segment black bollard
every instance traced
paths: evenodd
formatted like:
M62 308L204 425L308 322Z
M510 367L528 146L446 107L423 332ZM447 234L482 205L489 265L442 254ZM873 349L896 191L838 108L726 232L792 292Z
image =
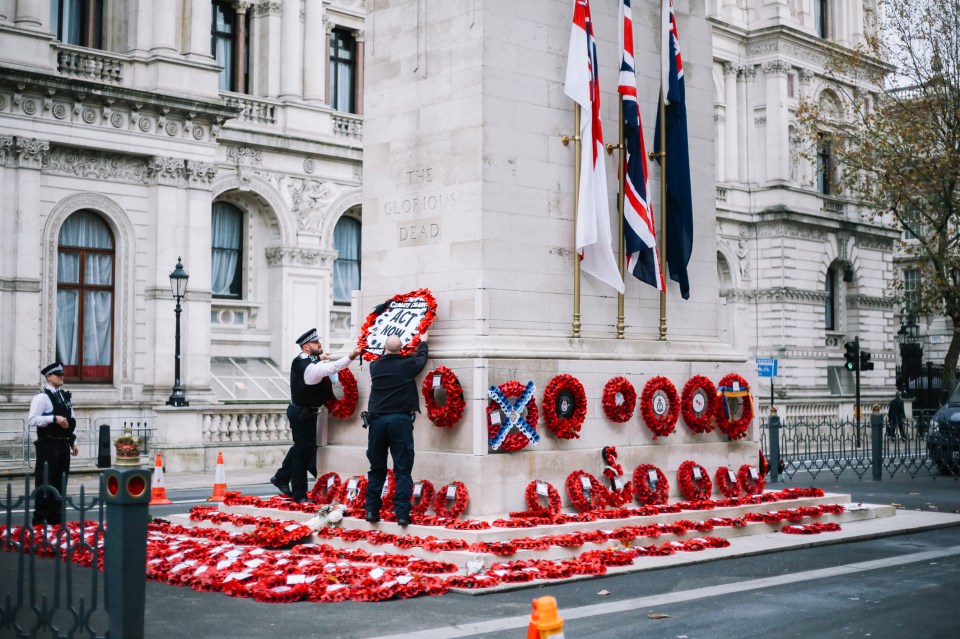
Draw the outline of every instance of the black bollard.
M881 481L882 477L882 463L883 459L882 455L884 418L880 412L880 408L878 404L874 404L870 422L871 424L872 450L872 473L874 481Z
M113 469L106 470L101 476L101 494L105 498L107 522L104 546L104 566L106 603L110 624L110 635L127 639L142 639L144 635L144 622L148 509L151 493L151 474L149 470L137 468L121 470Z
M768 423L769 437L768 449L770 453L770 484L778 483L778 478L780 466L779 434L781 422L775 408L771 408L771 412Z
M111 468L111 458L110 427L108 424L101 424L99 427L98 452L96 466L99 468Z

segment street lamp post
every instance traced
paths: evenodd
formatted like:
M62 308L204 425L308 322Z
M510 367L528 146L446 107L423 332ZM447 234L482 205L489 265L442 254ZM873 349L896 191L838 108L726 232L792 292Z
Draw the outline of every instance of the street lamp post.
M181 259L179 256L178 261L174 270L169 276L172 294L176 302L175 313L176 320L175 329L175 381L170 398L166 403L175 407L182 407L190 405L185 398L181 382L181 333L180 329L181 301L185 293L189 276L183 267Z
M897 333L897 341L899 345L901 358L901 390L908 395L910 390L910 382L921 374L922 368L923 347L920 343L919 327L913 315L908 315Z

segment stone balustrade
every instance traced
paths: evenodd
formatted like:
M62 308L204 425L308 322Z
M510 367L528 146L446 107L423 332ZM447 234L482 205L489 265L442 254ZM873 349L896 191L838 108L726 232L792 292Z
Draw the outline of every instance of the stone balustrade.
M355 138L362 141L363 135L363 121L360 116L343 114L344 113L337 113L332 116L333 130L334 134Z
M222 97L226 105L233 107L238 107L242 109L239 117L239 121L252 124L270 126L276 126L278 122L277 113L279 103L261 98L256 98L248 95L234 94L223 94Z
M119 85L123 83L124 58L117 55L100 51L95 51L61 45L57 47L57 70L60 75L76 78Z
M255 443L290 442L291 435L286 415L286 405L270 408L258 407L254 409L243 407L230 408L224 407L218 408L216 412L205 412L202 417L203 444L230 443Z

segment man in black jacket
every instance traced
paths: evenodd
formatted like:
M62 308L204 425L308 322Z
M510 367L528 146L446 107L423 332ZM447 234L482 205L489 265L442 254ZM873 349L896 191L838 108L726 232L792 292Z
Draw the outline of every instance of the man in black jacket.
M400 356L402 344L396 335L388 337L384 346L385 354L370 364L371 388L368 409L370 423L368 435L367 455L370 465L365 504L367 522L379 522L382 491L387 475L387 452L392 457L396 483L394 499L394 510L399 526L406 527L410 522L412 487L412 470L414 459L413 423L420 406L416 377L424 369L428 356L428 333L421 334L421 344L412 356Z
M302 352L296 356L291 365L290 385L292 398L287 410L287 415L292 432L293 444L286 455L281 467L269 481L283 494L299 503L307 503L307 468L315 461L317 416L320 409L331 396L331 386L328 377L347 367L361 353L357 347L349 354L333 362L322 360L323 350L317 331L314 327L296 339Z
M58 362L44 367L41 371L48 384L32 399L28 416L28 426L36 429L37 438L34 443L36 450L35 487L41 489L36 491L33 525L61 524L62 502L70 467L70 455L76 456L78 452L75 433L76 421L70 393L61 389L64 382L64 367ZM40 488L46 484L59 492L55 493L49 488Z
M907 439L904 425L906 417L904 403L900 392L897 392L894 399L890 401L888 412L887 434L889 438L895 439L897 434L903 439Z

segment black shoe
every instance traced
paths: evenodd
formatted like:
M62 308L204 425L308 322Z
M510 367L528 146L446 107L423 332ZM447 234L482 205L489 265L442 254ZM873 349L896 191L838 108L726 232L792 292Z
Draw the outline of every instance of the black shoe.
M366 511L365 520L370 523L376 523L380 521L380 518L378 513L370 511Z
M292 499L297 504L312 503L310 499L306 497L297 497Z
M293 494L289 486L289 483L281 483L279 479L275 475L268 480L273 485L279 490L281 494L289 498L293 499Z
M411 520L408 518L398 518L397 522L400 527L405 528L411 524Z

